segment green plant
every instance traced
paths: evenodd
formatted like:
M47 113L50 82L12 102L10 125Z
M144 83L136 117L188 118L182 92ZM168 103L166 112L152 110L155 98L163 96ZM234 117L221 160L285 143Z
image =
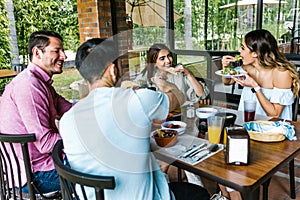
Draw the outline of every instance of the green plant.
M9 25L7 17L7 13L5 9L5 0L0 0L0 41L0 61L1 65L0 67L1 69L10 67L10 58L11 60L9 41Z
M77 11L76 0L64 0L60 1L54 0L46 0L42 1L38 0L33 0L29 1L25 0L14 1L14 9L18 41L18 45L20 54L24 56L28 54L27 49L28 38L31 33L38 30L50 30L55 31L62 35L64 39L64 48L70 50L74 50L78 47L80 42L79 39L78 16Z
M0 45L0 62L1 64L0 69L9 69L10 67L10 62L11 58L9 40L9 25L7 17L7 13L5 9L5 0L0 0ZM1 95L3 91L5 86L11 79L12 78L7 78L5 79L1 79L0 82L0 93Z

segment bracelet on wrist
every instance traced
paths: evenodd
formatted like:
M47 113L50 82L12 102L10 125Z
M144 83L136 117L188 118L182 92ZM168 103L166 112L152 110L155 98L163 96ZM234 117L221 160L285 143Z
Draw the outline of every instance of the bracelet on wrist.
M251 88L251 90L254 94L255 93L261 89L261 87L260 86L256 86L258 87Z

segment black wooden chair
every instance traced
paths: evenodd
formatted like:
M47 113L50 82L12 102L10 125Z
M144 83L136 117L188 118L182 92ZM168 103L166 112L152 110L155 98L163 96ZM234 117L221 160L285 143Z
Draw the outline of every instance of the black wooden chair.
M1 199L29 199L33 200L38 199L61 199L60 191L55 192L48 194L42 194L34 184L33 181L33 177L28 147L28 143L36 141L35 134L26 134L22 135L18 134L0 134L0 191L0 195ZM22 189L21 181L22 183L21 172L21 167L25 167L27 183L29 194L22 193L21 187ZM22 152L23 162L21 162L17 156L16 149L18 149L21 148ZM39 193L40 194L36 194L35 191ZM17 181L15 178L17 175Z
M295 172L294 159L292 159L289 163L289 167L290 185L290 196L293 200L294 199L296 198L295 183ZM298 112L299 106L299 100L300 90L299 93L297 97L295 97L294 102L292 106L293 115L292 116L292 121L297 121ZM263 184L263 200L267 200L268 198L268 187L270 183L271 178L264 183Z
M85 190L85 186L92 187L95 189L96 200L104 200L104 189L115 189L115 180L113 176L104 176L92 175L80 172L72 169L64 164L62 154L63 156L63 144L62 139L56 143L52 155L55 167L59 175L63 199L71 199L75 200L79 199L79 194L81 193L84 199L87 200L87 198ZM81 186L75 188L76 184ZM77 190L80 188L80 191Z
M295 37L291 39L291 43L290 52L292 54L299 54L300 52L300 37Z
M213 105L214 101L214 95L215 81L211 79L207 78L202 78L196 77L196 79L200 82L204 83L208 88L210 92L208 96L207 95L206 99L200 100L199 104Z
M289 168L290 184L290 196L293 200L294 199L296 198L295 183L295 172L294 159L292 159L289 163ZM300 90L298 94L298 95L294 100L294 102L292 106L293 112L292 120L295 121L297 121L299 106L299 100Z

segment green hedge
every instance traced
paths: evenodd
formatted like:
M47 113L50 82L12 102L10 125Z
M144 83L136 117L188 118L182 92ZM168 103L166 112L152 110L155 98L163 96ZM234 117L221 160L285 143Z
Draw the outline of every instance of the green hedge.
M0 69L9 69L11 68L10 64L11 60L11 55L10 53L11 51L9 43L9 23L7 17L7 13L5 7L5 0L0 0ZM3 92L5 86L11 79L9 78L7 79L0 79L0 94L2 94L2 90Z

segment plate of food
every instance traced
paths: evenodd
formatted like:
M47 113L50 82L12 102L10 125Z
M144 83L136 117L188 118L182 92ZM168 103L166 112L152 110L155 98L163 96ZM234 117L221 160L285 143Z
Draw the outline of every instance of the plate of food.
M229 68L227 68L220 70L216 71L215 74L226 78L236 77L240 77L245 75L247 72L242 69L241 67L231 68L227 67Z
M239 55L237 55L234 57L235 61L231 61L228 65L228 67L221 70L216 71L215 73L218 75L225 77L225 78L238 77L244 76L246 73L247 72L243 70L242 65L242 57Z

